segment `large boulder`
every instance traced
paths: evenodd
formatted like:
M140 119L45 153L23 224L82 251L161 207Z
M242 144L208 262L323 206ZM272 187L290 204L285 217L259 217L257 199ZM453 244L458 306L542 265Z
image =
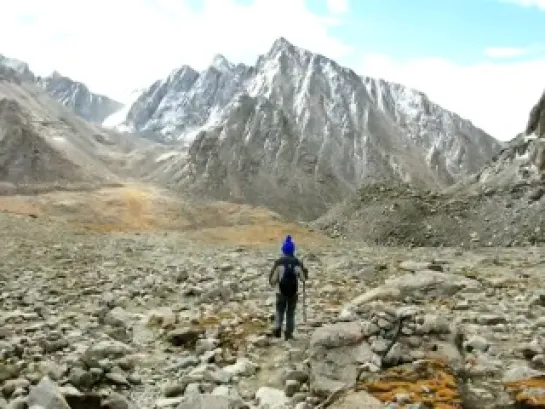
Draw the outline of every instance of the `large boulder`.
M369 362L379 363L380 359L371 349L369 345L365 342L362 328L360 322L342 322L322 327L315 330L310 339L310 364L311 368L310 381L311 391L318 396L326 397L335 391L354 384L358 374L358 368L363 364Z
M481 289L481 285L478 281L459 275L440 272L432 270L424 270L413 273L409 273L386 280L384 284L369 291L353 299L347 307L360 305L374 300L383 299L402 299L409 296L434 297L442 298L452 296L462 289L466 290L473 290L477 291Z

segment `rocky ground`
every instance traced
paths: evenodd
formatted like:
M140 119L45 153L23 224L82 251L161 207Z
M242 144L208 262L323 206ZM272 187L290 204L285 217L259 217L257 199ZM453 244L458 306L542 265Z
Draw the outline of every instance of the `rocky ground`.
M165 212L169 202L166 197L149 201L141 190L130 189L119 192L101 191L90 197L64 192L61 201L73 211L60 218L59 197L14 198L0 203L6 212L0 213L0 289L0 408L42 407L47 409L74 408L208 408L212 409L255 408L264 409L329 407L334 409L371 408L536 408L545 406L545 319L545 294L540 285L545 253L541 248L418 248L368 247L351 242L337 242L288 224L311 273L306 298L306 323L300 304L296 339L288 342L270 337L274 296L265 278L285 231L274 217L261 211L221 206L200 211L200 220L183 229L180 214L168 213L177 229L168 229L157 224L158 201ZM91 203L110 203L108 208L93 207L96 219L76 224L76 214L89 216ZM212 221L224 223L212 229Z
M359 241L371 245L404 246L460 246L466 248L489 246L498 246L505 247L541 244L545 242L545 190L541 181L524 181L513 185L495 188L485 188L473 191L435 192L418 190L402 185L370 185L362 188L358 195L341 204L310 225L332 237Z

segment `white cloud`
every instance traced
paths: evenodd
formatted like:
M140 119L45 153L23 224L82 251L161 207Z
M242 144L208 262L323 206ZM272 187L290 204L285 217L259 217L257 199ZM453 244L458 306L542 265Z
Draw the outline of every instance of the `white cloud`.
M545 10L545 0L501 0L502 2L507 3L518 5L525 7L536 7L542 10Z
M545 88L545 82L540 82L545 70L545 57L526 61L506 62L486 62L469 65L461 65L439 58L428 58L399 61L383 55L368 55L363 59L361 73L366 75L404 84L424 92L436 103L469 119L475 124L498 139L507 140L524 130L531 109Z
M327 0L327 7L329 11L335 14L340 14L345 13L349 10L348 0Z
M485 55L491 58L512 58L522 56L530 53L530 50L525 48L507 47L490 47L484 50Z
M302 47L339 59L351 52L352 48L330 36L328 28L340 23L334 16L319 16L308 10L304 0L254 0L250 5L242 5L233 0L204 0L203 6L197 10L191 8L186 0L80 0L17 0L3 5L0 15L0 53L29 62L33 70L41 74L47 74L55 69L62 73L85 83L94 91L120 98L136 87L145 86L166 75L174 68L187 64L201 70L211 62L214 55L219 53L236 62L253 63L258 55L266 52L276 38L282 36Z

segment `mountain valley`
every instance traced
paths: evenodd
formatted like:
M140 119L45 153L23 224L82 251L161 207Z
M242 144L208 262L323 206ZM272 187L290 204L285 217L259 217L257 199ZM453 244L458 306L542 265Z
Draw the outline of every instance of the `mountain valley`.
M138 93L124 106L61 74L38 78L24 62L0 56L0 381L0 409L354 409L536 409L545 407L545 294L541 285L545 256L543 249L545 94L533 108L523 132L504 144L415 90L378 79L363 77L323 56L302 49L281 38L252 66L232 63L220 55L201 73L185 65ZM266 278L287 234L294 238L297 254L309 269L309 278L297 303L295 339L285 341L272 336L275 295Z

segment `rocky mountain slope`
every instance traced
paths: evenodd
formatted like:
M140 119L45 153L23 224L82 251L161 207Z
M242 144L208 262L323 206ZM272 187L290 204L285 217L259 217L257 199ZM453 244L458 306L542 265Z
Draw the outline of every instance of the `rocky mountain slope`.
M228 62L223 56L217 56L209 68L200 73L186 65L172 72L168 78L156 82L136 99L118 126L125 130L148 133L173 143L175 147L156 172L157 179L176 189L222 199L241 201L268 206L284 214L308 219L316 217L362 184L377 181L404 181L414 185L441 188L477 170L501 147L497 141L465 120L433 103L423 94L399 85L363 77L323 56L298 48L281 38L252 67ZM187 147L180 152L180 144Z
M69 109L51 98L27 76L21 75L21 71L0 64L0 179L3 191L25 191L39 189L68 188L72 185L88 185L108 183L117 183L128 176L136 175L138 169L144 170L149 150L155 146L148 141L105 130L78 117Z
M52 75L38 79L38 84L45 89L48 94L61 103L71 109L77 114L87 120L95 123L100 124L109 116L123 107L124 105L103 95L93 93L82 83L75 81L56 72L55 71Z
M327 231L334 235L360 239L370 243L414 245L458 245L473 246L486 245L503 246L537 244L545 242L545 189L543 185L545 174L545 135L542 131L543 96L536 106L532 109L526 130L505 145L492 159L488 165L469 177L438 193L415 189L405 185L377 185L363 187L358 194L338 206L315 222L314 226Z
M531 111L528 123L526 129L526 135L534 134L540 137L545 136L545 90L538 102Z
M103 95L96 94L90 91L87 86L55 72L49 76L43 77L36 76L30 69L27 63L0 55L0 65L15 70L23 80L33 82L37 85L42 88L53 98L72 110L78 115L90 122L101 124L105 118L122 108L122 104Z

